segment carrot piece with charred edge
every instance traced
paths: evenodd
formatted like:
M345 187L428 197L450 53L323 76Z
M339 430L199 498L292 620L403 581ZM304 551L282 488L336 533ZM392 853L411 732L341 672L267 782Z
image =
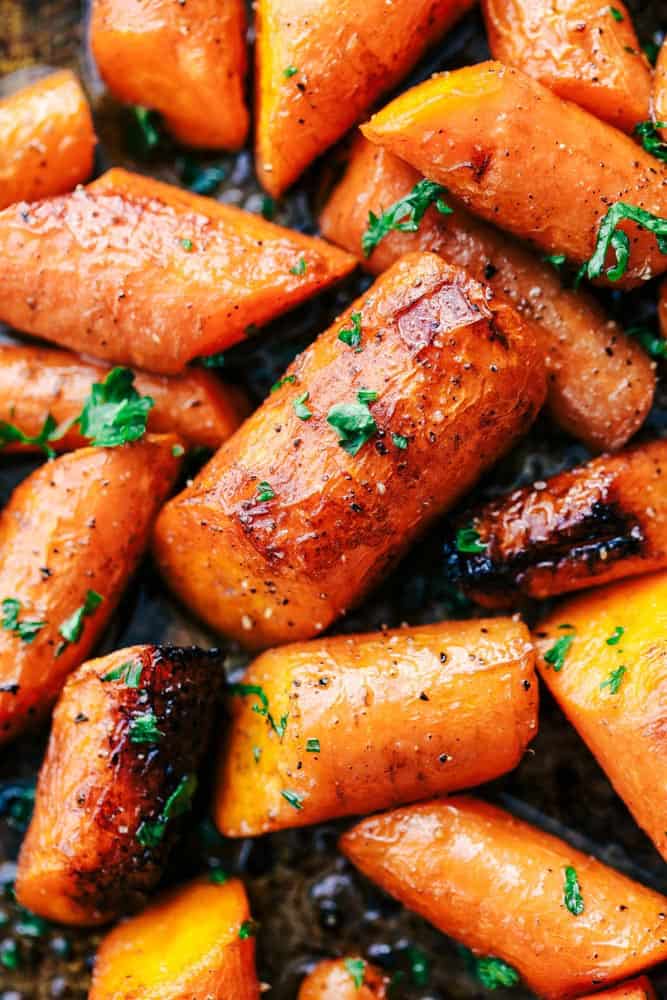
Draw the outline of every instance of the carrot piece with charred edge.
M347 959L325 960L319 962L303 981L300 987L297 1000L387 1000L388 994L389 980L380 969L357 956L353 956ZM361 985L357 984L361 978Z
M498 956L517 970L528 987L545 1000L564 1000L621 980L667 958L666 916L667 899L558 839L489 804L466 797L455 797L401 808L363 820L340 839L341 850L368 878L444 932L479 954Z
M472 526L477 540L467 549L452 541L445 549L451 575L475 601L486 607L513 607L523 597L542 599L667 567L667 440L659 440L610 456L604 456L539 483L493 500L477 510L465 512L453 527L452 536L458 540L461 529Z
M588 995L581 1000L657 1000L655 992L652 985L646 976L641 976L636 979L604 991Z
M171 436L149 436L130 444L112 448L85 447L43 465L21 482L0 514L0 602L18 601L13 619L4 605L0 641L0 745L46 715L69 674L85 660L107 624L147 544L154 519L175 481L181 461L174 453L178 438Z
M70 70L60 70L0 101L0 147L3 151L0 167L0 210L18 201L30 201L67 192L88 178L92 171L96 139L90 110L84 93L75 75Z
M657 60L654 74L652 96L651 103L653 120L657 122L667 122L667 42L663 42ZM662 137L667 142L667 129L660 129Z
M526 320L534 323L544 353L548 374L548 406L555 422L595 451L615 450L623 446L643 423L651 408L656 382L654 366L640 345L625 335L591 295L566 289L552 265L542 262L515 241L477 219L447 194L443 196L454 212L445 216L432 205L427 211L416 232L392 231L384 237L365 262L366 269L377 275L407 251L434 251L450 262L466 268L473 278L489 284L497 293L505 295ZM360 256L361 239L368 226L369 211L379 216L381 211L409 194L422 177L408 164L359 136L351 151L346 170L320 216L320 229L327 239Z
M134 646L85 663L69 677L55 709L48 748L39 776L33 816L21 849L16 880L17 900L31 911L56 922L81 926L101 924L146 904L146 896L158 882L179 826L178 817L188 810L201 760L207 745L224 674L216 650L211 655L194 647Z
M247 136L249 120L244 100L244 78L247 68L244 0L189 0L185 3L174 3L170 0L152 0L149 8L139 0L93 0L90 43L101 75L112 94L127 103L146 106L162 113L168 129L183 144L194 147L239 149Z
M537 692L532 644L526 626L507 617L469 622L450 622L373 634L319 639L266 652L249 667L231 703L232 722L220 755L214 810L215 823L225 836L252 836L279 829L324 822L341 816L366 813L484 783L516 767L537 730ZM494 732L493 743L480 747L479 732Z
M292 0L260 0L257 11L258 25L256 60L258 111L256 162L258 175L264 188L275 197L283 193L312 161L340 137L371 108L379 96L394 87L407 74L428 47L436 43L455 22L474 6L474 0L414 0L389 4L382 0L313 0L296 8Z
M562 602L535 631L541 655L538 659L542 677L563 710L591 750L638 823L655 844L659 852L667 859L667 800L664 793L667 764L663 736L667 716L662 696L667 680L667 659L664 654L667 625L667 572L660 573L600 588ZM560 648L545 661L544 655L561 640ZM563 652L563 636L567 636L567 649ZM629 746L631 753L618 749ZM563 623L573 628L558 628Z
M607 4L594 0L492 0L483 0L482 6L492 57L504 64L516 67L537 80L564 99L574 102L615 127L631 134L638 123L648 118L651 89L651 71L649 62L643 53L627 5L620 0Z
M253 934L244 932L251 924L249 905L243 884L235 879L222 884L201 878L164 894L141 913L118 925L103 940L97 952L89 1000L187 1000L259 1000L260 988L255 969L255 944Z
M566 102L520 71L492 61L435 76L395 99L361 128L368 139L406 160L432 180L440 183L477 214L516 235L529 240L548 254L563 253L576 266L588 261L594 254L600 225L612 204L627 203L662 219L667 218L667 168L628 137L572 103ZM654 234L623 218L618 227L630 239L629 265L614 287L629 289L667 270L667 253L662 253ZM604 273L598 281L610 282Z
M59 425L74 418L80 413L93 383L102 382L110 371L109 367L66 351L18 344L0 344L0 421L11 423L30 437L37 436L50 412ZM175 433L187 445L217 448L233 433L250 411L250 403L241 388L221 382L212 372L194 368L176 376L159 376L136 371L134 386L139 395L151 397L155 404L148 416L148 430L156 433ZM87 440L74 427L60 439L51 442L55 451L67 451L86 444ZM3 453L38 450L35 445L11 444L3 449Z
M256 215L115 167L89 186L62 198L14 206L0 213L0 318L12 326L83 353L163 374L177 374L194 358L220 351L247 337L250 328L262 324L300 303L349 273L357 263L352 256L320 240L277 226Z
M533 420L545 397L543 362L533 334L510 305L435 255L408 255L391 268L293 363L278 388L219 451L190 487L165 506L156 524L154 551L165 580L185 602L214 627L254 649L314 636L362 598L423 530L470 488L483 471L513 444ZM360 351L340 340L341 330L355 331L355 315L361 331Z

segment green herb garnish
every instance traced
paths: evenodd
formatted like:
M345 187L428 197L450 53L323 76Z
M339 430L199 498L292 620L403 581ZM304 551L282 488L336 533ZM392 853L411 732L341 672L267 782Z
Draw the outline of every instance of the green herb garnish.
M626 667L621 665L617 669L612 670L608 678L600 684L600 691L609 688L610 694L614 695L618 693L624 676L627 671Z
M189 238L181 238L179 241L183 249L187 252L191 252L194 247L193 241Z
M92 446L113 447L137 440L145 434L148 415L154 404L153 398L146 396L141 397L133 387L134 373L127 368L117 367L110 371L103 382L93 384L89 395L77 420L82 434L90 439Z
M565 265L567 261L566 255L562 253L557 253L549 255L543 257L544 262L551 264L559 273Z
M635 338L646 352L655 360L667 359L667 339L657 335L647 328L638 326L630 328L626 331L627 335Z
M482 984L486 989L493 990L500 988L512 988L520 982L520 976L516 969L498 957L483 957L476 960L476 974Z
M250 919L243 922L239 929L238 935L239 939L244 940L256 936L258 929L258 925L254 920Z
M289 374L284 376L279 379L272 385L270 389L270 393L274 393L287 384L292 384L296 382L296 376L292 374Z
M347 345L360 352L361 349L362 330L361 323L361 313L356 311L351 314L351 320L352 326L348 328L341 328L338 334L338 339Z
M306 272L307 268L306 259L302 256L297 263L297 264L290 268L290 273L296 276L303 276Z
M143 821L137 831L137 840L141 846L150 848L158 846L163 838L169 821L185 813L189 809L197 787L197 779L195 775L185 775L180 780L176 788L167 799L159 819L155 821Z
M276 212L276 200L270 196L265 194L262 197L261 213L263 217L269 221L274 219Z
M357 395L357 402L336 404L330 410L327 416L327 422L338 432L338 443L350 455L356 455L364 444L377 432L377 425L368 407L368 402L373 402L377 397L377 393L371 390L361 389Z
M451 214L453 210L440 197L446 190L440 185L425 178L417 183L409 194L397 201L378 216L369 211L367 228L361 237L361 245L364 256L368 257L386 235L394 230L404 232L413 232L417 231L427 209L434 201L440 214Z
M456 531L455 545L458 552L468 554L478 554L486 551L487 544L481 541L478 531L471 524Z
M129 738L132 743L137 744L144 744L142 743L154 744L160 741L164 734L158 727L157 723L157 719L153 711L149 710L132 718L129 725Z
M303 797L294 791L286 790L282 790L281 793L282 797L295 809L299 811L303 809Z
M68 618L61 624L58 630L63 640L58 647L55 655L59 656L68 645L78 642L83 631L85 618L92 615L102 602L104 598L94 590L88 590L83 604Z
M366 964L364 960L360 958L347 958L345 961L345 968L352 978L356 989L359 990L363 985L365 977Z
M216 866L211 869L209 873L209 881L215 884L224 885L229 881L229 874L220 866Z
M224 366L225 362L225 357L224 352L219 352L196 358L194 362L199 366L211 369L220 368Z
M321 749L320 744L320 740L317 738L308 738L306 746L306 752L311 753L319 753Z
M667 122L649 120L638 123L635 127L635 133L641 140L643 148L649 153L661 161L667 162L667 143L658 132L659 129L667 129Z
M412 981L417 986L424 987L428 985L430 978L430 965L427 954L415 946L410 946L407 950Z
M20 955L17 942L9 938L0 943L0 966L12 971L16 970L20 964Z
M21 604L19 600L14 598L7 598L3 600L1 605L2 615L0 622L3 628L15 634L24 642L28 644L32 643L39 631L46 625L46 621L30 620L19 621L18 618L21 608Z
M263 480L258 485L256 490L257 494L257 500L260 502L265 502L274 499L276 495L272 487L267 481Z
M285 733L289 716L288 713L281 716L277 723L269 708L269 700L263 688L259 685L237 683L228 685L229 693L234 696L238 696L242 697L253 696L257 698L259 703L252 706L252 711L266 718L273 729L281 740Z
M401 450L407 449L409 443L407 437L394 433L393 432L391 436L393 445Z
M578 917L584 910L584 903L576 871L572 866L565 867L564 888L564 902L566 907L571 914Z
M565 659L574 640L575 634L569 634L559 638L549 650L545 652L544 659L547 664L552 667L555 672L560 672L564 665Z
M309 398L309 392L307 391L295 398L293 405L294 410L298 418L302 420L308 420L312 417L312 413L306 404L306 402Z
M161 116L157 112L142 106L131 106L129 110L130 118L127 131L128 144L132 153L142 159L150 157L161 144Z
M10 444L19 443L39 447L49 459L55 457L56 452L50 446L50 442L60 440L75 421L67 421L61 425L57 425L55 419L49 414L46 418L42 427L38 434L34 436L26 435L16 425L0 420L0 449Z
M214 194L226 176L226 171L223 166L216 164L205 165L198 163L189 157L185 157L180 174L181 181L191 192L202 195L209 195Z
M129 688L138 688L140 683L143 670L143 664L139 661L126 661L111 670L100 678L102 682L112 682L119 681Z
M606 639L606 644L612 646L617 645L620 641L625 632L625 628L621 626L616 626L613 633L610 637Z
M625 20L624 16L620 10L614 6L610 6L609 10L611 14L615 21L619 22L623 22Z
M618 201L610 207L600 224L597 235L595 251L590 260L583 264L577 276L579 282L583 276L593 280L604 275L612 282L620 280L626 273L630 256L630 241L628 235L618 227L619 223L626 219L633 222L641 228L655 235L660 253L667 254L667 219L656 216L637 206ZM606 260L609 249L613 251L616 262L606 268Z
M283 75L287 80L298 73L298 68L292 65L288 65L283 71Z

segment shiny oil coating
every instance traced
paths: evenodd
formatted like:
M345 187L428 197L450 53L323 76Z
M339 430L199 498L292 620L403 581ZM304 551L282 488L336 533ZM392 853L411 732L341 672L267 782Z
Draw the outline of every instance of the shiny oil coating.
M628 8L622 1L606 4L600 0L483 0L483 9L490 48L494 59L517 68L539 81L564 99L577 103L594 115L631 134L638 122L648 119L651 84L650 66L637 37Z
M577 266L593 256L600 221L614 202L625 201L660 217L667 217L667 168L629 138L575 105L564 101L522 72L492 61L435 76L397 98L361 128L368 139L401 157L434 181L440 182L476 214L533 243L547 253L563 253ZM661 253L654 236L625 221L620 224L630 237L631 253L627 272L613 287L630 288L667 270L667 255Z
M651 102L652 120L667 123L667 43L663 43L658 56L653 79L653 86ZM663 139L667 140L667 127L661 130Z
M150 437L116 448L84 448L43 465L19 484L0 516L0 601L12 597L22 602L19 619L47 622L29 644L8 629L0 629L0 743L5 742L45 714L59 693L68 674L85 660L110 618L129 578L143 554L154 518L173 485L181 461L171 451L179 439L170 436ZM54 655L62 640L58 627L84 604L88 590L98 592L104 599L94 612L85 618L81 638Z
M243 0L189 0L180 3L169 0L94 0L92 7L91 46L100 74L113 94L126 103L146 106L161 112L170 131L183 144L196 147L238 149L245 142L249 121L243 93L246 68L245 7Z
M298 1000L387 1000L388 995L389 979L375 966L367 962L363 961L363 984L357 987L353 974L346 964L346 959L320 961L313 971L304 979L298 994ZM352 956L348 961L358 963L359 956ZM352 968L356 974L356 964Z
M259 1000L260 990L254 966L254 936L239 938L240 927L251 917L244 886L238 879L217 885L204 877L162 895L140 914L114 928L103 941L97 954L89 1000Z
M21 330L94 356L164 374L179 373L192 358L221 350L244 338L250 329L288 310L351 271L356 263L353 257L319 240L266 222L262 217L120 169L112 169L88 187L70 195L29 206L19 204L0 213L0 318Z
M381 0L307 0L296 5L292 0L258 0L257 81L258 112L256 164L261 183L272 195L280 195L301 173L307 165L350 128L372 106L378 97L398 83L425 51L474 4L474 0L414 0L391 3Z
M652 985L645 975L621 985L599 993L589 995L582 1000L615 1000L656 1000L656 995Z
M287 722L281 739L268 719L254 711L258 699L251 695L231 699L232 723L220 755L214 814L219 830L226 836L250 836L286 827L318 823L342 816L369 812L483 783L515 767L537 730L537 688L530 635L522 623L502 618L470 622L446 623L361 636L343 636L292 645L264 653L247 670L242 683L262 686L275 722L285 715ZM284 798L285 789L300 797L299 810ZM315 738L320 749L311 753L308 740Z
M408 255L388 271L290 366L287 382L264 402L205 468L190 487L165 506L156 525L154 552L167 582L204 620L254 649L316 635L367 592L423 529L467 491L485 468L506 451L531 422L546 395L542 360L532 332L510 306L435 255ZM354 457L343 449L326 418L334 404L355 403L360 389L378 392L378 400L368 405L379 431ZM360 353L338 340L339 330L350 327L354 313L359 311L363 341ZM306 392L311 418L299 418L294 405ZM266 480L276 496L267 502L258 500L258 485ZM398 447L392 434L406 438L406 448Z
M667 899L553 837L484 802L462 797L403 807L362 821L341 839L342 851L365 875L444 932L480 954L500 957L517 969L527 986L546 1000L574 997L624 978L667 958ZM584 902L584 911L576 917L564 905L565 867L574 867Z
M92 172L94 148L96 141L91 114L85 95L75 75L70 70L62 70L52 74L0 101L0 210L18 201L29 201L70 191L79 183L86 181Z
M664 733L667 722L664 693L667 682L667 573L663 572L599 589L562 603L538 629L537 634L541 654L551 648L556 640L571 631L557 628L562 622L574 626L574 639L568 650L562 670L555 672L540 658L541 674L563 710L588 745L637 822L652 839L663 857L667 859L667 756ZM615 694L609 683L612 672L626 667ZM625 630L617 642L612 641L618 628Z
M434 207L429 208L416 233L393 231L382 240L365 264L374 275L389 267L402 253L419 250L436 252L451 263L464 267L474 277L507 297L526 320L535 323L548 371L548 405L555 422L595 451L621 448L643 423L651 407L656 382L654 366L638 343L625 336L619 325L608 316L592 296L566 288L554 268L519 246L513 239L480 221L447 194L445 199L455 212L445 216ZM344 175L319 216L322 235L353 253L361 255L361 238L367 227L369 210L378 214L411 191L421 175L406 162L359 136L351 151Z

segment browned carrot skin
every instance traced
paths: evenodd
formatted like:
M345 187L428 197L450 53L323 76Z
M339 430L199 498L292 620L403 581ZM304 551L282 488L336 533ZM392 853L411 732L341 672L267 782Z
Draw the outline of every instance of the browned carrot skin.
M376 810L484 783L516 767L537 730L537 690L531 637L522 622L499 618L469 622L450 622L354 637L344 636L291 645L264 653L250 666L242 680L248 693L260 687L268 701L271 718L257 714L257 697L249 693L231 699L232 723L219 763L214 810L215 821L224 836L249 836ZM494 732L493 742L480 746L479 732ZM276 731L280 718L287 722Z
M389 979L375 966L354 956L350 959L322 960L302 982L298 995L298 1000L387 1000L388 995ZM359 987L356 981L357 969L359 961L363 961L363 982ZM353 962L352 971L346 962Z
M407 906L478 954L497 956L517 969L528 988L547 1000L566 1000L633 975L667 958L667 938L664 931L667 900L663 896L635 882L565 843L489 804L469 798L458 797L405 807L363 820L340 840L343 852L366 875ZM565 880L567 868L574 869L585 909L577 916L565 904Z
M625 1000L656 1000L656 995L652 985L646 976L642 976L638 978L605 991L587 995L583 1000Z
M622 2L607 5L596 0L561 0L556 4L551 0L482 0L488 39L493 58L504 64L514 66L536 79L564 99L572 101L615 127L631 133L638 122L647 120L651 90L650 64L643 53L626 4Z
M18 201L30 201L67 192L88 178L92 172L94 148L96 141L91 114L85 95L75 75L70 70L60 70L0 101L0 147L2 151L0 162L0 210Z
M0 212L0 318L16 328L85 354L163 374L177 374L194 358L220 351L245 338L249 331L293 307L351 271L356 263L352 256L319 240L272 224L256 215L136 174L114 168L90 185L69 195L28 206L22 203Z
M446 201L455 211L447 216L430 207L416 232L391 231L364 262L367 269L377 275L405 252L420 250L434 251L450 262L466 268L473 278L486 283L497 293L505 295L526 320L535 323L548 371L548 405L553 418L561 427L585 443L593 451L615 450L623 446L643 424L652 404L656 381L654 366L642 348L608 316L592 296L565 288L556 271L509 237L475 218L447 193ZM421 177L411 166L380 147L375 147L360 136L353 146L344 175L327 202L319 221L324 237L359 256L370 210L377 214L408 194Z
M663 122L667 122L667 42L663 42L656 64L653 81L652 102L652 116L654 121ZM661 133L663 137L667 142L667 129L662 129Z
M211 625L255 650L318 634L370 590L422 530L466 492L479 475L524 432L545 399L543 361L531 331L507 303L433 254L408 255L388 271L293 363L281 388L272 394L217 454L189 488L164 507L156 526L154 550L161 570L177 594ZM377 430L354 456L340 446L338 433L326 418L337 404L356 404L361 389L379 393L368 405ZM361 352L340 341L339 332L352 327L357 311L362 332ZM276 496L262 502L260 484L266 480ZM311 417L299 410L304 403Z
M463 514L456 528L473 525L485 550L479 553L461 552L453 541L448 547L447 556L451 574L477 602L487 607L508 607L525 597L542 599L667 567L667 441L660 440L611 456L602 456L589 463L491 502L479 510Z
M594 255L600 225L610 206L618 202L629 203L660 218L667 218L667 168L628 137L572 103L566 102L522 72L493 61L437 75L395 99L361 128L366 137L407 161L431 179L442 184L476 214L518 236L529 240L547 254L564 253L574 265L581 265ZM667 254L662 253L653 234L624 219L618 226L630 239L630 257L627 268L614 287L631 288L667 270ZM609 283L605 272L599 282ZM615 262L611 252L607 264Z
M19 621L44 622L31 641L24 641L16 631L0 627L0 744L7 741L46 714L57 697L68 675L86 659L110 618L146 546L154 517L171 489L181 461L174 453L178 439L172 436L149 437L117 448L85 448L46 463L19 484L0 516L0 601L10 598L20 601ZM90 590L102 596L102 602L85 618L79 641L65 642L59 628L84 605Z
M142 844L142 829L159 821L167 800L184 778L195 775L206 747L224 675L216 653L208 654L195 647L134 646L84 664L69 678L55 710L48 749L40 773L33 816L21 850L16 883L17 899L31 911L58 922L76 925L92 925L107 922L120 914L138 908L159 879L179 826L177 818L169 819L155 845ZM107 679L128 666L140 675L129 686L125 678ZM148 717L160 733L156 736L138 728Z
M50 413L59 425L78 416L93 384L103 381L110 371L109 367L68 352L24 345L0 344L0 421L12 423L29 436L37 436ZM186 445L216 448L233 433L250 411L250 405L241 388L223 383L209 371L193 368L178 376L159 376L136 371L134 385L139 395L151 397L155 404L148 416L148 430L157 433L175 433ZM75 426L52 445L56 451L68 451L87 443ZM4 452L39 450L35 446L16 444L5 447Z

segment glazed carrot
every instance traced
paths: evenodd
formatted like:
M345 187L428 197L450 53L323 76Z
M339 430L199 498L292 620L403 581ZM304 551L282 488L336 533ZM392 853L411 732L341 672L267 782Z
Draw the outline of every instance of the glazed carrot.
M49 744L39 777L33 816L21 849L16 880L16 896L27 909L56 922L83 926L105 923L123 913L140 907L159 879L180 824L178 818L188 810L196 785L196 774L206 747L224 674L216 653L211 655L196 648L134 646L84 664L68 680L54 712Z
M18 201L30 201L67 192L88 178L92 172L94 148L96 141L89 105L76 77L70 70L60 70L0 101L0 147L2 151L0 162L0 210Z
M168 0L152 0L149 10L140 0L94 0L91 24L91 46L101 75L110 90L122 101L152 108L162 113L168 128L178 140L188 146L237 149L244 144L248 128L248 114L244 101L244 78L246 70L245 8L243 0L190 0L176 4Z
M667 168L629 138L575 105L566 102L520 71L490 62L435 76L397 98L361 128L369 140L400 156L432 180L441 183L475 213L509 231L532 242L548 254L562 253L578 266L594 257L602 220L616 203L633 206L660 220L667 218ZM625 269L618 267L617 287L631 287L667 270L667 253L662 253L655 235L623 217L615 228L627 235L629 256ZM600 265L599 280L610 281L603 264L612 267L615 257L609 250Z
M0 518L0 743L5 742L46 713L58 695L69 673L85 660L106 625L146 545L152 522L175 480L180 463L174 452L178 438L168 436L147 438L116 448L84 448L42 465L16 488Z
M479 954L497 956L517 969L528 988L547 1000L575 997L638 972L667 958L667 899L540 830L487 803L460 796L402 808L363 820L341 839L341 849L361 871L406 906Z
M49 414L60 424L75 418L80 412L93 383L102 382L109 372L108 367L65 351L15 344L0 344L0 422L11 422L29 436L37 436ZM166 377L136 371L134 385L139 395L151 397L155 404L148 416L148 429L157 433L173 432L188 445L216 448L233 433L251 409L241 388L225 384L208 371L191 368L178 376ZM68 451L87 442L74 426L63 438L53 442L55 451ZM34 446L19 444L8 446L7 451L35 450Z
M315 636L364 596L413 541L440 514L452 506L529 425L546 395L542 361L532 332L508 304L433 254L407 255L389 270L290 366L279 387L220 450L189 488L164 507L156 526L154 552L167 582L205 621L254 649Z
M661 333L663 338L667 339L667 280L664 280L661 285L659 293L658 314Z
M651 838L663 857L667 859L667 802L663 790L667 775L667 760L662 736L667 719L661 695L667 680L667 663L663 652L667 625L667 573L663 572L595 590L564 602L540 625L537 632L542 676L573 725L584 739L639 824Z
M258 5L257 78L258 111L256 165L262 185L274 196L280 195L316 157L340 137L371 108L381 94L393 88L409 72L429 45L435 44L456 21L474 5L474 0L418 0L388 4L383 0L319 0L299 8L290 0L260 0Z
M120 169L113 169L84 190L29 206L21 204L0 213L0 318L15 327L83 353L164 374L178 373L195 357L217 352L245 338L253 328L292 308L351 271L355 265L354 258L320 240L271 224L259 216Z
M377 967L356 956L344 959L321 961L302 983L298 995L298 1000L387 1000L389 980Z
M260 992L254 964L255 938L244 930L250 926L250 912L243 884L236 879L222 884L202 878L163 895L142 913L120 924L103 939L97 954L89 1000L242 1000L258 1000Z
M487 607L515 606L522 597L545 598L667 567L667 440L658 440L612 456L606 456L489 502L479 510L463 513L453 529L454 540L448 547L449 574L479 603ZM466 528L473 528L472 544L466 544Z
M617 1000L657 1000L656 995L651 983L646 976L642 976L624 984L612 988L601 993L592 994L582 999L584 1000Z
M507 297L527 321L535 323L548 371L548 406L555 421L594 451L613 450L623 446L641 426L651 407L655 386L654 367L642 348L609 317L592 296L566 288L554 268L528 252L509 237L471 216L460 204L446 196L455 212L445 215L431 205L415 232L392 230L377 245L366 260L366 268L377 275L405 252L427 249L464 268L473 276ZM363 237L369 226L369 211L377 215L411 193L422 177L408 164L360 136L352 149L344 176L332 194L319 220L324 237L360 256Z
M484 0L482 4L489 43L493 58L504 64L516 67L537 80L564 99L574 102L615 127L631 133L638 123L647 119L651 90L650 64L643 53L627 5L620 0L608 4L594 0L493 0Z
M653 82L653 86L651 103L653 120L657 122L667 122L667 42L663 42L656 64ZM662 138L667 142L667 129L661 129Z
M451 622L361 636L343 636L286 646L263 654L249 667L232 700L232 724L219 761L214 816L224 836L251 836L283 828L312 824L347 815L364 813L484 783L516 767L537 730L537 694L530 637L523 623L499 618L469 622ZM493 742L480 745L480 732L494 732Z

